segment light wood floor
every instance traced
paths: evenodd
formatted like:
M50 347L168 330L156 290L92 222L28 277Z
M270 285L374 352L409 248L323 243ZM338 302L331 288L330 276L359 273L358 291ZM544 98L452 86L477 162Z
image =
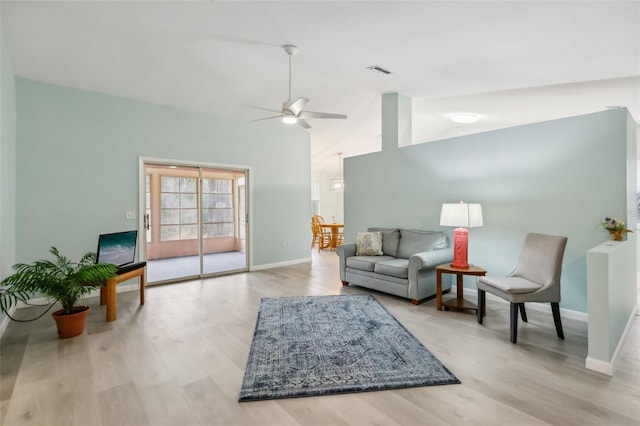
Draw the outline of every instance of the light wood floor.
M37 322L24 324L11 323L1 341L0 425L135 425L440 425L640 425L640 320L636 319L615 375L610 377L584 369L584 361L587 351L586 324L564 319L566 341L556 338L551 315L529 310L529 324L520 324L518 345L509 343L508 306L490 300L484 326L479 326L472 314L436 311L434 300L417 307L402 299L375 293L376 298L461 380L463 384L317 397L242 403L237 402L261 296L353 294L368 290L340 285L335 252L313 253L313 263L179 284L148 288L145 307L139 307L136 292L118 294L118 321L105 324L105 311L96 298L86 300L92 309L85 334L73 339L57 340L54 323L48 314Z

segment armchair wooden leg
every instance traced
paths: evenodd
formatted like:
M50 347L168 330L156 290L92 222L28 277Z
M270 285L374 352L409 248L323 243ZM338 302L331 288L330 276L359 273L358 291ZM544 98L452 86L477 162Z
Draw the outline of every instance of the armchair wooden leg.
M485 311L486 295L484 290L482 290L478 289L477 318L477 322L480 324L484 323L483 322L483 316Z
M510 303L510 338L512 343L515 344L517 341L517 330L518 316L518 312L519 308L517 303Z
M528 322L528 321L525 308L525 304L523 303L518 303L521 316L521 318L523 322Z
M553 315L554 321L555 326L558 338L563 339L564 339L564 337L561 320L559 307L559 303L557 302L551 302L551 307Z
M347 281L342 281L343 286L348 286L349 284L349 282Z

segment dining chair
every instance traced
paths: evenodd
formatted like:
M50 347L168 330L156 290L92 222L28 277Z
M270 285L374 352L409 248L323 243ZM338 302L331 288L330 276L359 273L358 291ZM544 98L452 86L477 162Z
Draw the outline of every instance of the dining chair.
M312 239L311 248L318 244L318 251L322 250L326 248L330 247L331 235L323 229L321 225L319 220L314 216L311 220Z
M479 278L477 283L478 293L478 304L477 317L478 323L482 325L486 301L486 291L510 302L510 337L512 344L517 342L518 313L519 311L523 322L528 322L524 302L550 302L552 312L557 335L559 339L564 339L559 307L561 296L561 289L560 282L563 256L568 237L531 233L526 236L515 270L505 277L484 276Z

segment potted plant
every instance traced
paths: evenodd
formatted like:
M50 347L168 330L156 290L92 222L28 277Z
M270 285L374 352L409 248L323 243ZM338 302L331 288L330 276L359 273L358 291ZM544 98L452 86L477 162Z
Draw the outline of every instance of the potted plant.
M61 303L62 309L52 314L57 323L59 337L64 338L77 336L83 332L87 316L90 308L86 306L75 306L79 299L105 283L107 279L115 276L116 266L108 263L96 263L96 254L91 252L84 255L80 261L76 263L61 255L56 247L51 247L50 251L54 257L54 261L42 260L29 264L20 263L13 266L14 274L1 281L2 288L0 292L0 311L7 313L10 308L19 301L26 302L36 294L49 298Z
M607 217L599 224L604 228L610 233L611 238L615 241L623 241L623 234L630 232L634 232L629 229L627 229L623 220Z

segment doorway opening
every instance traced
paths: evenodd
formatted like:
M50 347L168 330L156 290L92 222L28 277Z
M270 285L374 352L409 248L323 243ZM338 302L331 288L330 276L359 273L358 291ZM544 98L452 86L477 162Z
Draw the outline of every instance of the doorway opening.
M247 213L247 184L248 170L196 165L165 164L158 162L144 162L144 196L145 204L143 234L147 264L147 282L151 284L174 282L244 271L248 270Z

